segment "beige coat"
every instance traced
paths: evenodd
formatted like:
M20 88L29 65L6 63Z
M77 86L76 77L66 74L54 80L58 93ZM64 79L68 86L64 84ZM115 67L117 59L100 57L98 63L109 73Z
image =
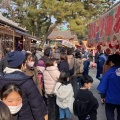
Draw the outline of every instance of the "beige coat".
M69 70L71 70L75 64L75 59L73 55L67 55L68 62L69 66Z
M83 60L82 60L78 58L76 58L75 61L75 75L78 76L82 75L82 74L84 71L84 67Z
M46 94L53 94L54 88L56 84L56 83L58 80L60 75L60 71L58 70L57 66L49 66L51 67L47 67L45 71L43 72L44 82L45 90Z

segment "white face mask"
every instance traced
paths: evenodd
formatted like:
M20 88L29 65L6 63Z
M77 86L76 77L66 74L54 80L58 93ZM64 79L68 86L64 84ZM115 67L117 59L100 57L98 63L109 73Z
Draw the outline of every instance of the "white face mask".
M33 67L35 62L29 62L26 64L30 67Z
M19 112L22 106L22 102L20 105L16 106L8 106L9 110L10 110L11 114L15 114Z
M88 89L91 89L91 87L88 87Z

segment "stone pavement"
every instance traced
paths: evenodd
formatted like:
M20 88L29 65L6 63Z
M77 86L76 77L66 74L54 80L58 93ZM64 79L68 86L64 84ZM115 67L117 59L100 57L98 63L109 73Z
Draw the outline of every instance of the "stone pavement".
M104 105L100 103L100 95L96 88L97 88L98 84L99 84L99 80L97 80L95 76L96 76L96 68L91 68L89 72L89 75L94 79L93 86L90 90L91 90L93 94L97 99L99 103L99 107L97 113L97 120L106 120L105 111L104 107L106 107ZM74 116L73 115L72 120L79 120Z
M99 107L97 113L97 120L106 120L105 109L105 105L101 104L100 99L100 95L98 91L97 92L97 87L99 83L99 80L96 79L96 70L97 69L93 68L91 69L90 70L89 75L94 79L93 86L91 89L91 90L93 94L97 99L99 103Z

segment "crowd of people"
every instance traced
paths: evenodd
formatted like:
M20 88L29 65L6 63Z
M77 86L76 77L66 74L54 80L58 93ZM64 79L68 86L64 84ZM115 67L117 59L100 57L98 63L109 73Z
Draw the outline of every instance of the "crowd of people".
M71 116L73 114L77 116L79 120L97 120L97 110L99 105L97 100L89 89L92 87L93 79L89 74L90 62L90 55L86 50L82 49L82 50L78 49L74 50L73 48L61 47L57 47L53 49L49 47L43 50L40 48L35 49L34 51L24 51L26 50L18 51L13 51L9 48L6 48L4 56L0 61L0 95L1 103L0 101L1 108L0 112L5 112L1 117L5 120L65 120L72 120ZM101 99L102 103L106 101L106 112L107 120L113 120L114 115L113 112L116 107L118 111L118 120L120 120L120 100L119 96L120 90L120 67L119 69L120 63L120 55L115 54L113 55L108 55L100 51L98 56L97 52L96 55L97 73L96 78L100 80L100 85L99 83L98 89L101 94ZM7 112L6 117L4 114Z

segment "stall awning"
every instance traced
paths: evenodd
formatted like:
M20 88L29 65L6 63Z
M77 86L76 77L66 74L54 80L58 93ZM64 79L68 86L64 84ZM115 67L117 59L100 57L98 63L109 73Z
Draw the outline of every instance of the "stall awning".
M14 30L15 32L19 34L27 37L32 40L38 41L37 37L31 35L25 32L15 29Z

